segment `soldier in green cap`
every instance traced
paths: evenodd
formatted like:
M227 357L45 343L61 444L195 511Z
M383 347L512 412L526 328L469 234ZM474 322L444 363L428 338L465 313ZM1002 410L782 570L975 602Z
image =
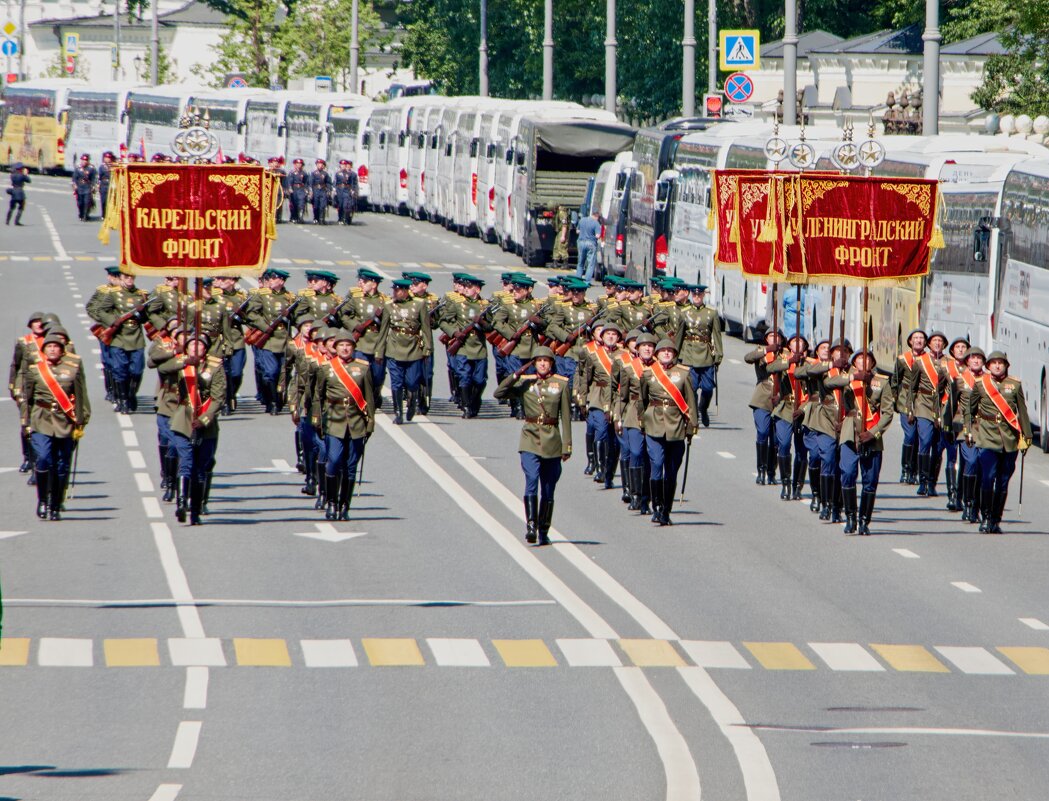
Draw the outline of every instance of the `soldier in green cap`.
M42 353L45 336L44 312L32 312L28 321L29 332L16 340L9 375L9 393L21 414L24 401L24 373L25 365L30 358ZM29 433L22 428L21 443L23 461L18 472L27 473L32 471L33 452L31 446Z
M170 425L171 419L178 409L180 402L177 373L161 374L158 369L161 364L181 354L184 343L177 317L172 317L159 331L149 348L147 356L147 367L158 370L158 380L155 399L158 446L161 471L161 487L164 491L163 500L168 503L174 500L179 489L177 476L178 456Z
M110 343L109 355L114 393L118 414L137 411L137 392L141 382L145 364L144 354L145 342L142 325L147 321L146 308L149 297L147 292L136 287L134 274L120 273L119 284L100 297L93 318L108 328L127 316Z
M377 289L384 277L370 268L360 268L357 273L358 286L351 290L351 300L343 307L338 325L353 333L356 347L355 351L357 358L364 358L370 366L377 407L382 408L382 389L385 382L387 369L385 363L375 356L378 345L382 317L389 297Z
M638 282L623 278L619 283L620 289L624 291L625 297L614 309L609 312L608 321L615 324L624 332L636 328L646 330L644 325L651 317L653 322L655 317L643 300L644 285Z
M505 348L513 348L505 358L504 367L508 372L517 372L525 361L531 359L534 350L538 345L538 337L548 325L548 321L543 315L545 310L544 305L531 296L535 281L524 274L514 274L511 280L512 297L504 301L492 315L492 327L507 340ZM522 407L515 397L507 396L511 406L511 415L518 418L522 416Z
M485 333L492 308L480 295L484 280L468 274L460 274L458 278L459 295L457 300L450 300L441 311L438 318L440 328L447 338L446 342L449 366L456 379L463 417L469 419L477 416L486 384L488 365Z
M244 315L247 324L255 330L248 332L249 341L253 348L262 403L267 414L277 414L281 411L283 400L278 390L284 368L284 356L291 325L289 318L294 312L293 306L298 299L284 287L290 273L276 268L269 268L260 276L260 288L252 293ZM260 345L256 344L268 331L273 331Z
M375 405L370 366L367 361L355 358L355 345L351 331L339 328L333 334L334 355L318 369L310 419L318 434L324 436L326 444L325 493L327 500L326 519L331 520L348 520L350 503L353 495L359 462L363 457L366 443L375 429Z
M675 343L679 350L681 362L690 368L693 389L699 396L699 414L703 427L710 427L709 408L717 380L717 371L723 359L724 351L720 321L716 311L705 305L706 285L698 284L686 285L691 303L678 312Z
M549 348L537 347L530 362L521 366L501 382L495 393L496 398L511 397L523 405L524 423L518 448L526 480L523 498L526 518L526 543L549 544L548 535L552 520L556 486L562 471L561 464L570 458L572 449L571 412L567 380L554 372L555 356ZM534 367L534 372L525 374L528 367Z
M248 300L248 294L237 286L237 278L232 276L215 277L213 294L216 300L224 306L228 326L226 331L228 352L224 359L224 365L227 381L227 398L222 413L228 415L237 409L237 398L243 379L243 374L246 361L246 350L243 332L244 318Z
M395 415L394 424L403 424L405 400L407 404L407 420L413 420L416 411L423 379L423 364L425 357L431 355L432 339L429 310L426 301L413 297L410 292L411 282L405 278L393 281L394 296L386 305L383 311L375 357L377 361L388 361Z
M500 277L502 288L494 292L490 301L494 312L507 303L512 303L514 295L512 281L516 276L526 276L522 271L502 272ZM507 357L493 343L493 356L497 382L501 383L504 378L516 369L507 366ZM507 404L507 400L501 400L499 404Z
M342 298L333 291L339 279L335 273L327 270L310 269L305 272L307 283L307 288L300 290L296 297L302 299L295 309L294 318L294 325L299 326L302 320L307 319L316 320L319 324L329 314L335 311L342 302Z
M435 294L429 291L429 286L433 278L427 273L415 271L402 272L402 278L411 281L410 292L413 297L425 303L429 313L431 330L436 326L438 308L442 306L442 300ZM424 358L422 369L422 382L419 395L419 409L422 414L428 414L432 395L434 368L432 333L428 346L430 355Z
M598 309L597 304L586 299L588 283L582 279L572 276L565 276L560 282L564 292L564 300L555 305L546 330L547 335L558 342L557 352L564 354L557 356L557 372L569 380L570 393L574 399L574 380L580 359L584 358L586 345L589 340L590 327L603 313ZM586 419L582 407L577 407L577 419Z

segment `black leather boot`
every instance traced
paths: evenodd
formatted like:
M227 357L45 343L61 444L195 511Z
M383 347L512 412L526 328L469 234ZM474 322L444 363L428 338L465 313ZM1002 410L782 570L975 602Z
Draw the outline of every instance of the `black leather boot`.
M766 443L766 485L775 486L776 484L777 461L778 449L774 443Z
M660 523L662 519L663 487L664 480L650 479L650 490L652 509L651 523Z
M296 427L294 430L294 438L296 458L296 470L301 473L305 472L306 468L304 460L302 443L299 429Z
M842 495L840 480L837 476L831 479L832 492L831 509L832 509L831 520L832 523L844 523Z
M820 474L820 503L819 520L828 522L831 518L831 504L833 496L834 481L834 477Z
M959 481L959 499L962 510L962 520L969 523L974 522L974 509L976 476L962 475Z
M317 491L316 479L313 470L307 470L304 485L301 489L301 493L311 497L316 495Z
M202 515L211 515L208 506L212 484L212 473L208 472L203 483L201 509L200 511Z
M805 475L806 465L805 460L795 457L793 463L792 486L792 492L791 499L795 501L802 501L802 494L805 484Z
M991 519L987 533L996 534L1001 534L1002 530L1000 525L1004 512L1007 496L1007 491L1003 491L994 493Z
M50 471L35 471L36 477L36 485L38 502L36 510L37 517L42 520L47 519L50 493Z
M767 447L766 443L756 443L756 463L757 475L755 483L759 485L766 485Z
M417 390L407 390L407 406L406 419L409 421L413 420L417 410L419 391Z
M402 425L404 421L403 416L403 390L393 390L392 395L393 395L394 411L395 415L394 420L394 425Z
M538 538L538 545L542 546L551 543L548 536L551 525L554 506L554 501L545 499L539 505L537 530Z
M927 488L928 492L928 497L938 497L937 486L942 465L942 455L934 457L930 454L930 461Z
M810 512L816 513L820 511L821 505L820 501L821 493L820 472L818 467L808 467L809 477L809 482L811 491Z
M23 462L19 468L19 473L28 473L32 469L31 446L31 441L29 435L23 430L21 434L21 442L23 458Z
M616 462L615 441L611 431L609 431L609 436L605 443L604 474L604 489L609 490L613 488L617 464Z
M673 507L676 488L676 483L671 481L663 480L663 495L659 525L662 526L669 526L673 524L670 515Z
M628 507L630 511L639 511L641 506L642 484L642 467L630 467L628 463L625 474L628 478L631 499Z
M169 503L175 500L177 488L177 457L166 456L163 461L166 465L167 485L163 498L164 501Z
M650 476L647 461L642 467L638 468L637 481L637 488L639 495L638 513L642 515L648 515L651 513L650 508Z
M701 392L698 408L701 423L705 428L710 426L709 409L711 398L709 392Z
M961 507L959 503L958 480L958 469L956 464L953 465L949 464L946 469L945 473L945 477L948 499L946 506L947 511L958 511Z
M190 506L191 486L191 481L189 477L179 477L178 482L178 491L176 511L176 519L181 523L185 523Z
M842 489L843 504L845 515L845 523L843 531L846 535L855 533L857 529L857 491L855 486Z
M429 414L430 402L431 385L427 383L423 383L420 388L419 399L418 405L420 414L425 415Z
M317 498L313 507L318 510L324 510L326 506L327 487L325 475L325 468L323 463L318 460L314 467L315 486L317 487Z
M205 481L195 480L191 483L190 492L189 525L194 526L201 525L201 516L204 503L205 487Z
M859 524L858 533L862 536L870 536L870 524L872 517L876 496L876 491L863 490L860 497L859 520Z
M926 454L920 454L918 458L918 484L917 495L924 497L929 496L929 486L931 466L931 456Z
M536 544L538 535L538 496L534 495L525 495L523 499L526 518L526 529L525 542L532 544Z
M791 457L779 455L778 458L778 464L780 476L781 490L780 500L789 501L792 497L792 485L791 462Z
M338 519L339 509L339 497L340 477L325 474L325 495L327 504L325 518L330 521L334 521Z
M993 524L993 517L995 494L992 488L988 487L981 487L980 492L980 504L981 524L978 530L982 533L991 533L991 528Z
M596 465L595 471L593 475L593 481L596 483L602 483L606 480L604 476L606 464L607 440L603 441L599 441L595 439L594 449L595 453Z
M349 511L355 481L349 477L344 475L341 479L340 484L340 496L338 518L341 522L350 520Z
M50 490L50 498L48 506L48 519L52 521L57 521L61 520L61 513L63 506L65 495L66 483L68 480L68 475L63 477L53 474L49 476Z
M908 455L908 484L913 485L917 484L918 478L919 443L917 437L917 433L915 433L915 438L910 447Z
M619 464L622 488L621 502L630 504L632 500L632 495L630 485L629 468L627 459L619 458Z
M593 431L587 431L585 437L587 457L587 463L584 471L584 475L592 475L595 471L597 462L595 450L595 439Z

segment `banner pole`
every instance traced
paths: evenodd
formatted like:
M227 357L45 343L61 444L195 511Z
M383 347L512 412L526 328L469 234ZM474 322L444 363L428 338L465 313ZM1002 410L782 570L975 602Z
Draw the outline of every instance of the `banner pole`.
M835 313L836 313L837 293L837 287L836 285L832 287L832 292L830 308L830 313L828 325L827 340L832 342L833 340Z
M869 351L869 330L868 311L869 287L865 284L863 288L863 307L861 320L863 328L863 350L865 354ZM862 398L862 416L861 420L862 430L866 431L866 423L868 415L868 399L866 390L869 385L866 381Z
M198 275L195 279L195 289L194 293L195 299L194 322L194 338L199 337L201 332L201 318L203 298L203 278Z

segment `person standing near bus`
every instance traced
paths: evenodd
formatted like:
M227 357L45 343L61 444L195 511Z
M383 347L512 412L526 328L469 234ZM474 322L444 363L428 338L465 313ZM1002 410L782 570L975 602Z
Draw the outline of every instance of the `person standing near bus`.
M98 181L101 217L105 219L112 166L115 160L115 154L111 151L105 151L102 156L102 163L98 170Z
M13 212L16 226L23 226L21 220L26 202L25 185L31 183L27 168L20 162L16 162L11 168L11 186L7 189L7 193L10 197L9 207L6 217L6 224L10 226Z
M97 179L97 171L90 162L89 154L83 154L80 158L80 164L74 169L72 178L74 194L77 204L79 219L84 222L89 220L91 205L95 186Z
M581 219L577 226L577 264L576 277L581 278L588 283L592 281L595 269L598 240L601 232L600 209L595 207L590 216Z

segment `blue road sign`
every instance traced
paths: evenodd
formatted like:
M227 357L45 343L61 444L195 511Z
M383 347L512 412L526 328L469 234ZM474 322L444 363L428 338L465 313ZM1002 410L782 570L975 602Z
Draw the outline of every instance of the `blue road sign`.
M723 30L719 31L719 55L720 67L723 71L738 70L752 70L760 68L760 31L747 29L739 30Z
M744 73L734 73L727 78L725 84L725 93L729 100L734 103L743 103L748 101L752 97L754 90L754 84L752 79Z
M0 54L10 57L18 55L18 45L17 40L8 38L3 40L2 44L0 44Z

